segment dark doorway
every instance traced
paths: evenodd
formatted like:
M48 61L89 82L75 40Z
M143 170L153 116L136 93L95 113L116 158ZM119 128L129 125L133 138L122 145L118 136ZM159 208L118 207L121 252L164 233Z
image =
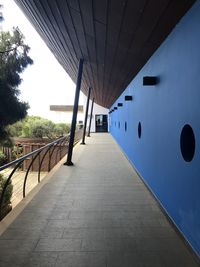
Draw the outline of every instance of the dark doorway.
M100 114L102 115L97 115L95 116L96 128L96 132L108 132L108 122L107 115L104 115Z

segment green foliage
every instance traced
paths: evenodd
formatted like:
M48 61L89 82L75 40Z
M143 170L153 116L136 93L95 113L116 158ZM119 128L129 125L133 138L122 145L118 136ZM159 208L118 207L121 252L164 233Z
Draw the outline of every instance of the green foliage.
M4 147L11 147L9 148L13 147L14 144L12 139L8 132L6 132L6 136L2 141L0 138L0 145Z
M70 129L70 125L63 123L58 123L56 124L55 125L54 130L55 134L59 137L60 136L66 135L64 134L69 133Z
M12 151L12 157L13 159L12 160L16 159L22 156L23 156L23 146L18 145L14 145Z
M22 135L22 131L24 126L22 121L21 120L15 123L16 124L9 125L6 129L9 134L9 136L20 137Z
M70 127L68 124L62 123L53 123L52 121L36 116L27 116L25 119L7 127L7 131L8 131L11 137L19 137L40 138L44 138L53 139L57 138L66 134L70 131Z
M55 138L54 137L54 123L50 121L45 119L40 119L42 120L35 121L32 125L32 130L31 128L32 134L32 136L37 138L41 138L46 137L49 139Z
M6 158L5 154L1 151L0 152L0 166L4 165L6 162Z
M30 48L24 42L24 37L18 28L13 28L12 33L8 32L1 32L0 35L0 140L5 140L3 139L9 138L9 134L5 129L6 126L24 118L27 114L28 104L19 100L20 91L16 88L20 85L21 81L20 75L28 65L32 64L33 62L31 58L28 55Z
M12 181L10 181L6 189L3 201L3 203L2 207L4 208L5 206L10 204L11 203L11 199L13 190L13 186L11 182ZM0 174L0 195L1 195L5 184L7 179L6 180L2 174Z

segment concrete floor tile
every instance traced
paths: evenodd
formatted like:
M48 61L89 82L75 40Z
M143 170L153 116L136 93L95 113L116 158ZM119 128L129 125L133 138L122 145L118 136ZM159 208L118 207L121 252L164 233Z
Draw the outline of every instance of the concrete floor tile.
M81 251L90 252L95 252L99 251L104 252L107 250L107 246L106 241L104 238L100 239L93 239L85 238L87 239L83 239L82 242Z
M95 219L103 219L103 213L99 211L84 211L80 210L78 211L70 211L69 214L69 219L90 219L88 218Z
M46 227L51 228L63 228L67 227L68 223L68 221L66 219L62 220L61 219L57 220L58 219L52 219L54 220L49 220L46 226Z
M43 238L41 239L40 239L36 247L35 246L35 251L72 251L80 251L81 247L81 240L77 239L57 239Z
M62 219L60 220L65 220L69 218L69 212L66 208L65 210L58 210L52 211L52 212L48 217L49 220L53 220L54 219L58 220Z
M182 251L176 251L168 250L166 251L160 252L158 255L164 267L196 267L200 266L200 265L189 252L189 251L186 250L181 252Z
M133 252L129 253L125 252L120 253L118 252L114 252L110 251L112 252L107 252L107 267L125 267L138 267L139 259L138 255L137 254Z
M35 252L31 253L26 261L24 262L23 267L55 267L57 258L58 257L58 253L52 252Z
M13 240L11 239L20 240L31 239L35 239L39 238L40 235L42 230L40 229L35 228L29 229L13 228L9 228L0 236L0 240L3 239L8 239Z
M48 226L44 228L41 232L39 237L42 238L62 238L64 230L64 228L48 227Z
M16 252L12 250L11 251L7 250L9 251L1 251L0 254L0 266L3 267L22 267L27 260L29 256L29 252Z
M104 238L104 229L100 229L86 228L67 228L64 230L63 237L64 238L70 238L85 239L87 238L93 240L97 240Z
M142 231L141 228L135 227L123 227L117 228L118 227L114 228L108 228L104 229L104 235L106 239L113 239L117 238L126 239L134 239L134 240L142 235Z
M21 253L25 253L33 250L37 243L37 239L31 240L33 239L24 239L19 241L18 239L14 239L14 236L13 239L0 239L0 252L3 253L11 253L11 251Z
M57 260L56 267L107 267L106 262L106 256L104 253L94 252L72 252L74 253L69 252L65 253L60 253Z
M116 238L114 239L106 239L106 247L107 251L111 251L128 252L135 252L137 248L136 243L136 241L132 238Z

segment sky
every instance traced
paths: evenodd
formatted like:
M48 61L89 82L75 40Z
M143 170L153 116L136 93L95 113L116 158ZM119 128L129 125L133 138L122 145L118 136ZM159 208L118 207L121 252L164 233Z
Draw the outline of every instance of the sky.
M55 116L49 110L49 105L64 105L73 104L75 89L75 85L62 67L55 58L36 31L32 26L25 16L15 3L14 0L0 0L0 4L4 5L3 11L4 21L2 25L3 30L10 30L17 25L25 37L25 43L29 45L31 48L29 55L34 60L34 64L28 67L21 76L23 80L22 84L19 87L21 94L20 99L21 99L29 103L30 107L29 112L28 110L29 115L36 115L56 121ZM83 97L81 93L79 104L83 104Z

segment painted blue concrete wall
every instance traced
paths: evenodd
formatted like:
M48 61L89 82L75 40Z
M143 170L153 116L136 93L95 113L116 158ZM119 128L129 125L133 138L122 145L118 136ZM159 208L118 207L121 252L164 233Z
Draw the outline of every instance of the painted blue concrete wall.
M110 131L127 156L161 203L161 204L196 252L200 255L200 1L197 1L151 58L118 99L112 108L119 102L123 103L123 107L118 107L118 109L110 115ZM190 124L193 129L196 140L196 148L194 157L191 162L187 162L183 159L180 148L180 136L182 128L186 124ZM159 84L155 86L142 86L143 76L159 76L160 80ZM138 123L140 120L142 128L141 139L138 138ZM124 101L124 95L133 95L133 101ZM125 131L125 122L127 122L127 131Z

